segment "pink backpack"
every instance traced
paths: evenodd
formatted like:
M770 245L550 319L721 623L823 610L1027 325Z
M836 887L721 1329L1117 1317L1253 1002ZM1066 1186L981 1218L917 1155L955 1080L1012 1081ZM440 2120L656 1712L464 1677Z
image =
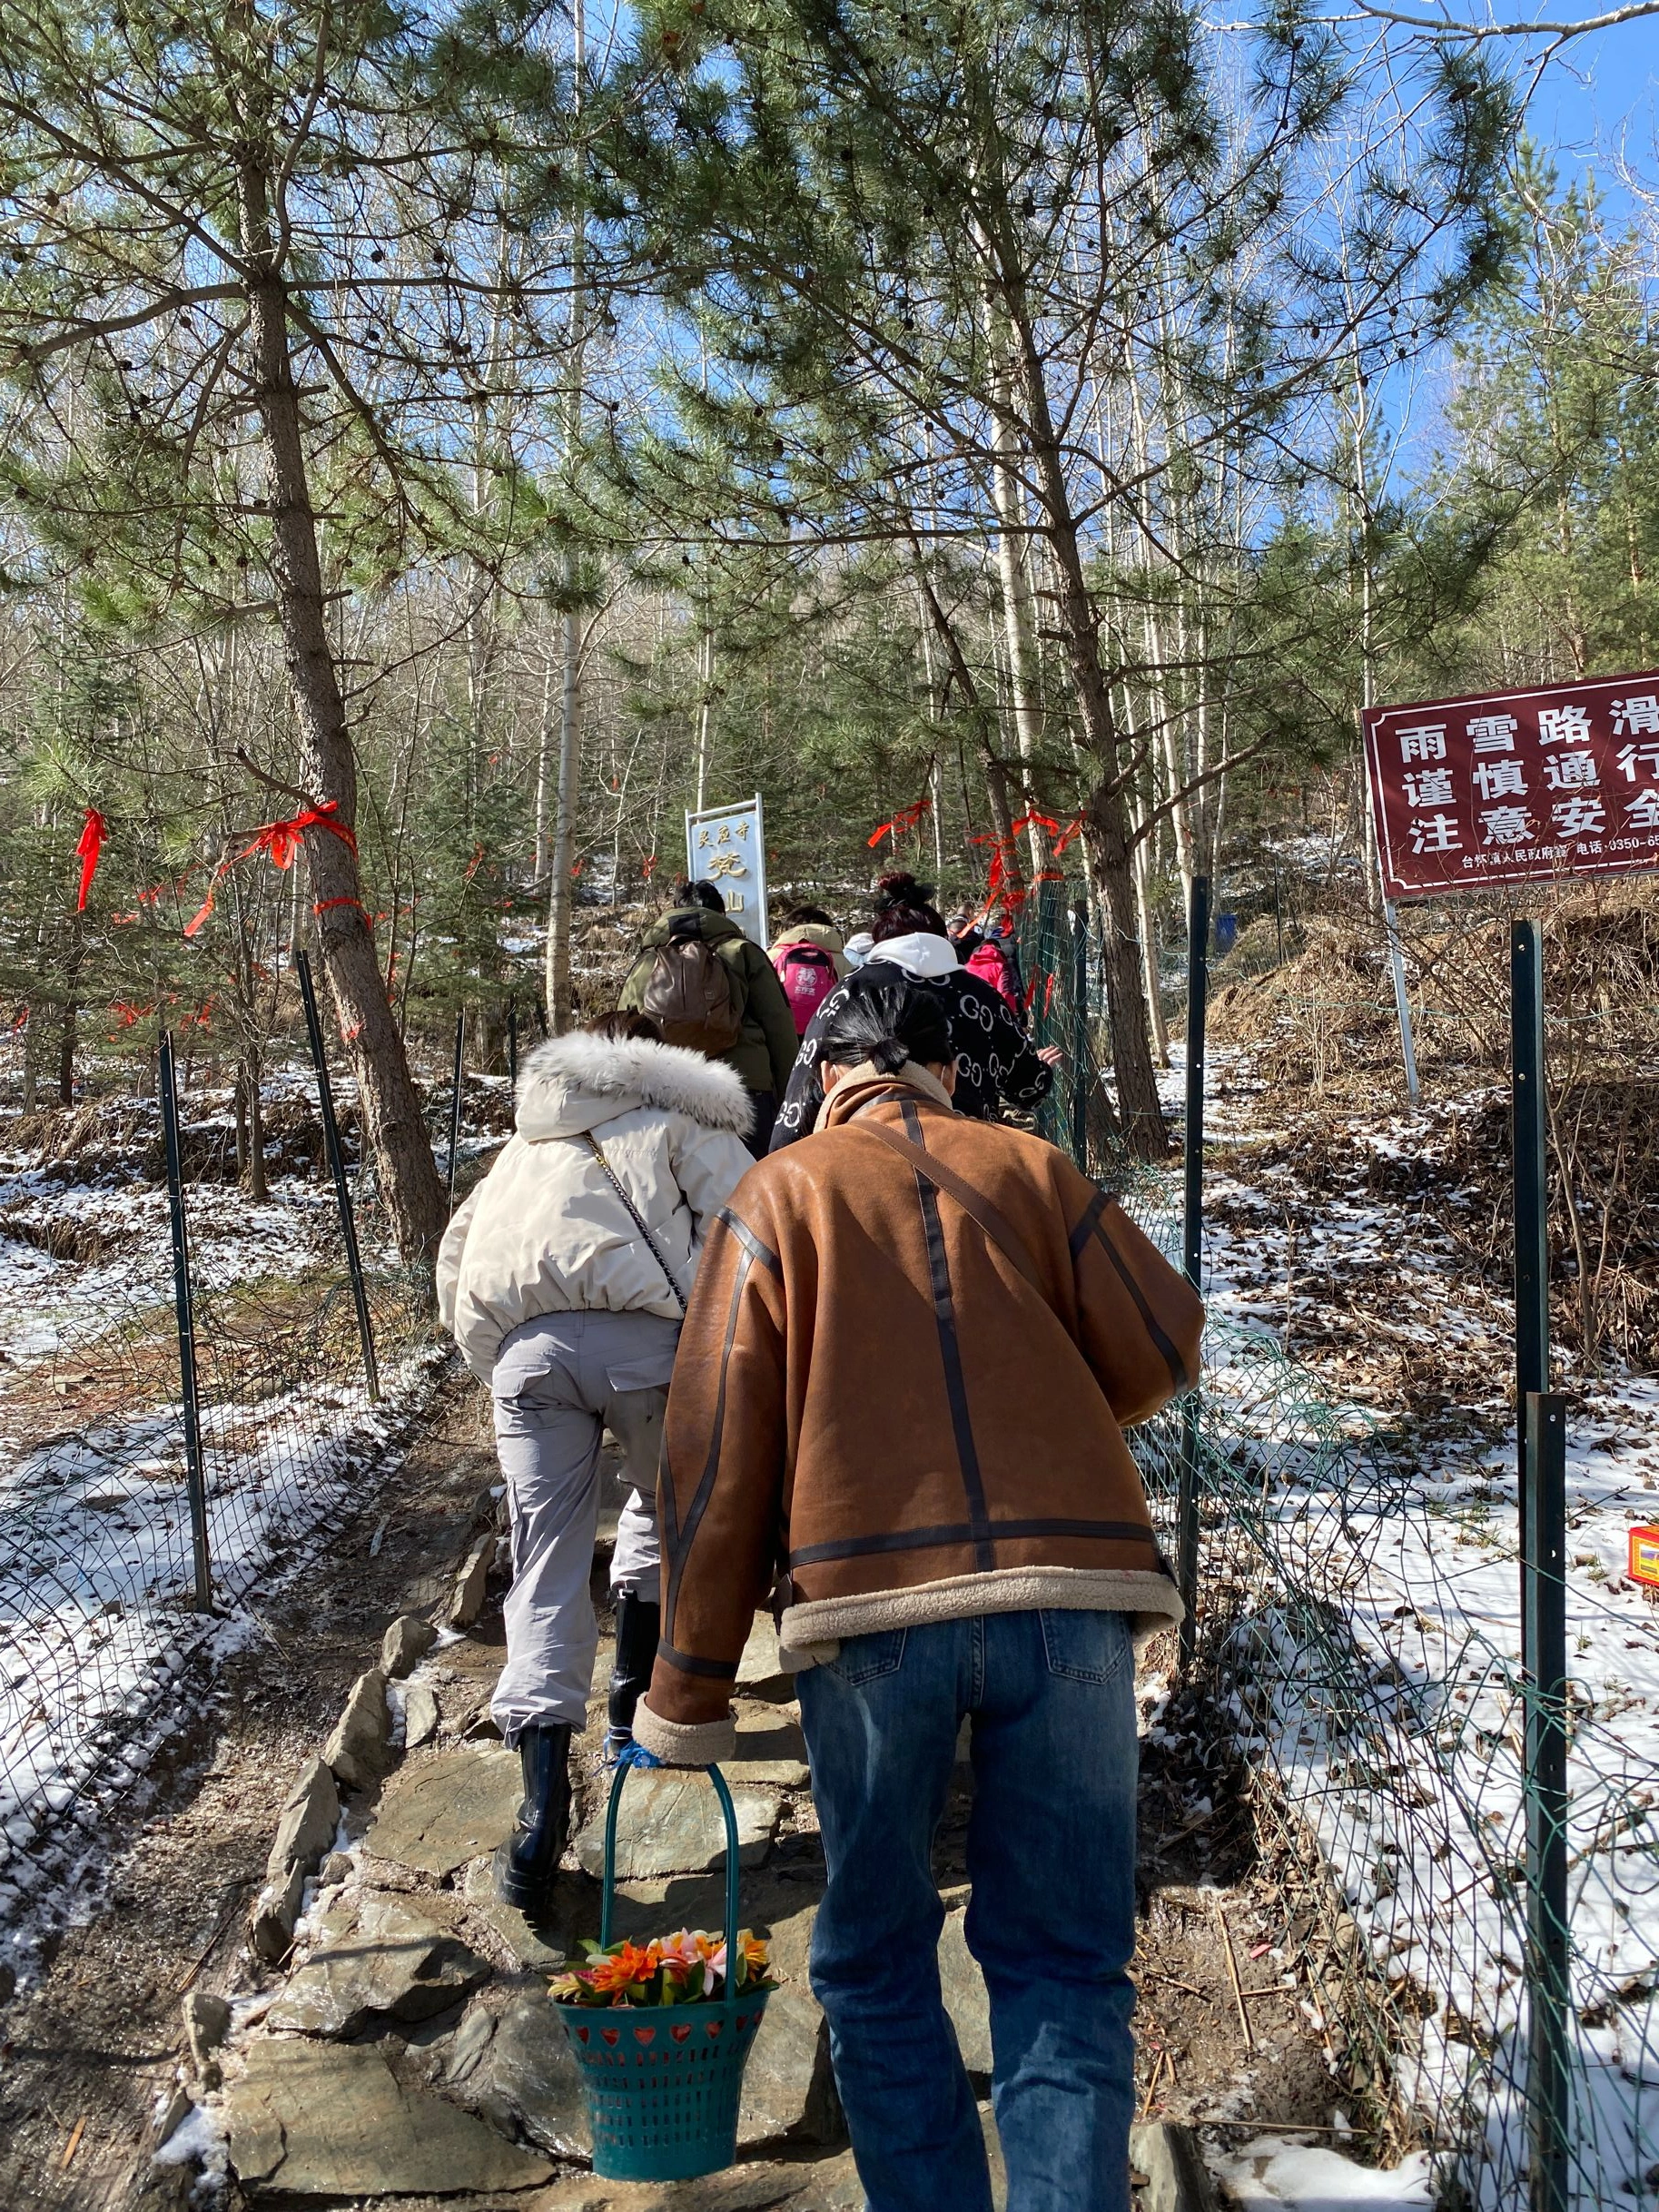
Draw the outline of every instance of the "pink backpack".
M999 943L988 939L981 942L965 963L967 970L995 989L1017 1015L1019 1009L1009 974L1006 958Z
M832 956L819 946L805 941L784 945L775 955L775 965L795 1020L797 1035L804 1037L816 1010L835 986L837 977Z

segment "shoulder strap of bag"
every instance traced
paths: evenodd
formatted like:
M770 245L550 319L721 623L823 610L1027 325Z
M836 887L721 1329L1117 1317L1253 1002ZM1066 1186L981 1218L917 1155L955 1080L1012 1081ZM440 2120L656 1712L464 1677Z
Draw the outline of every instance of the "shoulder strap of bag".
M1052 1303L1023 1240L1001 1210L987 1197L933 1155L889 1126L863 1118L855 1125L887 1146L918 1173L954 1199L1047 1304Z
M676 1277L630 1196L611 1165L597 1138L589 1131L584 1133L588 1144L667 1281L683 1318L687 1309L687 1301Z

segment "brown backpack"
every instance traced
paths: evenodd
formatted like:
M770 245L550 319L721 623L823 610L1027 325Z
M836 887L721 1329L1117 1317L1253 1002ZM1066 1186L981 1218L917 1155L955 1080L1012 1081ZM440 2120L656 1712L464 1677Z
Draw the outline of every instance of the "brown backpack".
M657 1024L667 1042L716 1058L730 1051L737 1042L742 1031L742 1012L735 973L713 945L702 937L696 914L674 918L667 943L658 950L645 989L641 1011Z

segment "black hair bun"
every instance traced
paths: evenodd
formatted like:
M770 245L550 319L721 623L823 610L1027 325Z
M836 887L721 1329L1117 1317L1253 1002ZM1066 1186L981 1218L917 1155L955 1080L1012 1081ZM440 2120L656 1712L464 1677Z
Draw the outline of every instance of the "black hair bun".
M877 881L874 905L878 913L893 906L920 908L928 906L933 898L933 886L921 884L910 873L897 872L882 875Z

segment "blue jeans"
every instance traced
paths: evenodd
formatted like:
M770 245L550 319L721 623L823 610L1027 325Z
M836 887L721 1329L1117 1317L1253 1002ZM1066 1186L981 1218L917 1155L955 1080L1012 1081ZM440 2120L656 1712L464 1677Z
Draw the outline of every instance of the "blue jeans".
M830 1879L812 1941L812 1984L828 2020L834 2065L869 2212L991 2212L990 2177L973 2096L941 1996L935 1951L944 1913L931 1871L931 1846L946 1802L961 1721L971 1714L973 1800L966 1847L973 1892L964 1933L989 1990L995 2116L1008 2173L1008 2212L1130 2212L1129 2131L1133 2108L1132 1984L1137 1742L1131 1638L1120 1613L1024 1611L874 1633L844 1641L835 1661L805 1671L796 1682Z

